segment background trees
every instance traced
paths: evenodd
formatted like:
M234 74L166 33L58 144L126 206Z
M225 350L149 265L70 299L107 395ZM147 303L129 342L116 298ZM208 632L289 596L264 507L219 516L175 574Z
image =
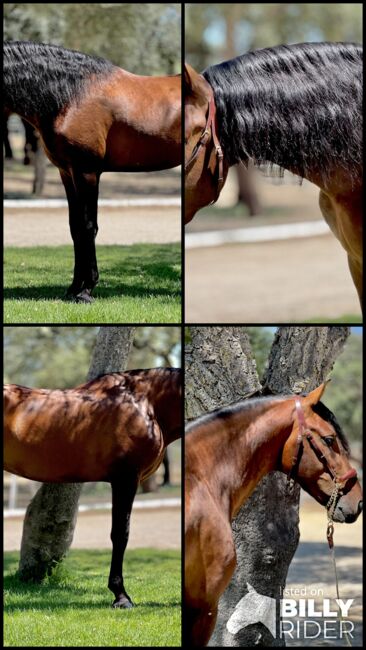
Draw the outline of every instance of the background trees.
M172 3L56 3L35 4L31 3L5 3L4 8L4 37L9 40L32 40L52 43L109 59L114 63L135 73L144 74L173 74L181 72L181 5Z
M335 41L362 42L362 5L357 3L342 4L338 3L271 3L217 3L213 4L197 3L186 3L186 44L187 60L199 69L242 54L251 49L273 46L283 43L293 43L311 41Z

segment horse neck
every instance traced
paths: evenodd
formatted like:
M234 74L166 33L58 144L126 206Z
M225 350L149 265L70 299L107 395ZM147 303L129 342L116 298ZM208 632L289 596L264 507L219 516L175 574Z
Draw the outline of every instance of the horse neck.
M252 407L248 404L241 410L234 410L228 417L215 419L200 427L186 437L186 465L189 473L198 474L209 486L210 492L215 494L221 500L231 520L262 478L269 472L281 468L280 461L282 449L293 428L294 412L293 400L264 401L257 401Z
M181 375L178 369L167 368L165 369L158 369L152 372L149 378L149 382L148 397L153 406L156 418L162 431L165 446L182 436L181 435L182 424L181 407Z

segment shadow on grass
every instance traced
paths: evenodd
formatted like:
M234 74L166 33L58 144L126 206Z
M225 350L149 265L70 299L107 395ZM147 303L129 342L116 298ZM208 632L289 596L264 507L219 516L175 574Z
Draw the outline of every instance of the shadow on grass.
M101 280L93 292L94 298L106 299L127 297L138 298L169 296L175 298L181 297L180 272L178 268L181 260L179 244L145 245L137 244L126 247L112 247L104 246L97 249L99 259ZM39 249L6 249L5 255L13 261L5 261L6 267L9 276L12 272L19 281L19 263L15 271L8 271L8 267L12 264L15 266L17 256L21 254L26 261L26 274L36 285L28 287L16 285L4 287L4 299L11 300L61 300L66 302L65 294L68 285L63 286L58 283L46 281L55 273L55 268L59 267L59 275L65 276L65 258L70 266L70 281L71 283L72 255L72 247L57 247L53 248L39 247ZM88 308L87 304L80 308ZM31 259L37 254L37 259Z
M154 576L162 575L171 568L171 562L180 567L179 554L175 551L161 551L145 549L127 551L124 569L124 576L133 602L135 606L132 610L117 610L112 608L113 595L108 591L107 584L111 554L104 551L71 551L66 560L56 568L52 576L48 577L41 583L22 582L16 572L20 553L4 553L4 571L11 574L4 576L3 585L5 595L4 612L9 613L28 610L81 610L100 609L119 612L122 616L124 611L148 609L172 609L182 606L179 598L174 597L170 602L148 601L135 603L134 598L134 582L137 589L141 590L142 579L148 586L154 585ZM159 594L159 584L155 587Z

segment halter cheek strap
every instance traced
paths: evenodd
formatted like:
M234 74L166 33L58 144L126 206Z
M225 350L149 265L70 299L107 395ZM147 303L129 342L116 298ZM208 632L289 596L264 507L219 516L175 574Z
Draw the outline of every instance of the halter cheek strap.
M206 126L193 150L192 154L185 164L185 170L190 166L193 161L197 158L202 148L205 147L209 140L211 133L216 156L218 163L218 173L216 197L211 203L216 202L218 198L224 183L223 160L223 153L216 131L216 109L213 92L212 93L209 100Z

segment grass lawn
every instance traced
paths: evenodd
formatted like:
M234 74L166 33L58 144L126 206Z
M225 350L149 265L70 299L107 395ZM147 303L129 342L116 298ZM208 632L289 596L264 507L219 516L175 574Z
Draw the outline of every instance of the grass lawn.
M4 323L11 323L163 323L181 323L181 279L180 272L181 252L180 243L169 244L137 244L129 246L99 246L97 251L100 277L100 282L93 292L96 301L89 305L67 302L63 298L72 279L73 263L73 246L20 248L8 246L4 252Z
M131 610L115 610L110 607L114 596L106 587L108 578L111 555L108 551L72 550L64 562L42 585L24 585L15 575L19 554L14 552L4 554L4 646L32 647L51 646L65 647L80 646L88 647L169 646L181 646L181 564L179 551L147 549L126 550L124 579L127 590L136 606Z

